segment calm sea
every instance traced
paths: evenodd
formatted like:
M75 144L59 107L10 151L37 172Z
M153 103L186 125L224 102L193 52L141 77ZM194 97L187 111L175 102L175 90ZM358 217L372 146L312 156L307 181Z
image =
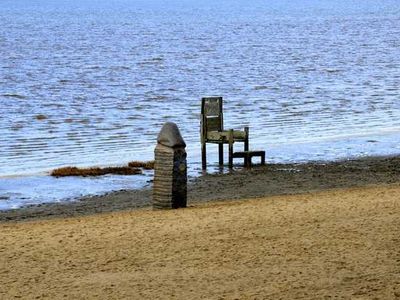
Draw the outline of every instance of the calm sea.
M187 143L191 175L198 175L200 166L199 119L201 95L224 95L226 127L239 128L250 125L251 149L266 149L268 162L297 162L311 160L333 160L359 156L400 154L400 0L374 0L317 0L266 1L224 0L216 1L170 0L80 0L0 0L0 210L33 203L71 199L81 195L93 194L148 185L152 174L129 177L110 176L94 179L55 179L47 176L49 169L67 165L85 166L122 164L132 160L152 160L156 136L164 121L177 122ZM216 147L210 146L210 165L216 165Z

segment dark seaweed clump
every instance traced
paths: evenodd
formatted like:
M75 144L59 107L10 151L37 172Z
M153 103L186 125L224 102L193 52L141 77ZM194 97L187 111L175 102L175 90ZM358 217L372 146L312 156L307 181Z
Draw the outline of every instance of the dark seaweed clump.
M146 170L149 170L154 169L154 161L149 161L145 162L139 161L133 161L128 163L128 166L134 168L142 168Z
M47 116L42 114L39 114L35 116L35 119L41 121L47 119Z
M69 166L56 169L51 172L50 175L55 177L78 176L84 177L93 176L100 176L108 174L125 175L131 175L142 174L142 169L149 170L154 169L154 161L149 161L145 162L141 161L133 161L128 163L128 166L114 167L107 167L101 168L99 167L81 168Z
M68 167L64 167L53 170L50 175L55 177L78 176L86 177L91 176L100 176L108 174L125 175L131 175L142 174L142 169L129 167L123 166L125 167L107 167L103 168L97 167L86 168Z

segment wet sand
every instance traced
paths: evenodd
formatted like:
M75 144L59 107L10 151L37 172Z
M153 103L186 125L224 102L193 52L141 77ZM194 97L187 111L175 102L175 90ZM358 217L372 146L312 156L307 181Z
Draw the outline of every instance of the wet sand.
M134 211L117 212L69 218L12 223L0 223L0 298L49 299L297 299L400 299L400 183L376 187L343 189L286 196L275 196L235 201L197 203L186 209L163 211L153 211L147 208Z
M268 164L264 167L256 167L251 170L241 170L223 175L207 175L190 181L188 189L188 203L195 203L219 200L227 200L279 195L286 195L340 188L357 187L382 184L400 183L400 157L368 157L360 159L326 163L288 164ZM91 215L91 214L125 210L130 210L149 206L151 202L151 189L113 192L107 195L81 198L80 201L39 205L10 211L0 212L0 221L16 221L46 218Z

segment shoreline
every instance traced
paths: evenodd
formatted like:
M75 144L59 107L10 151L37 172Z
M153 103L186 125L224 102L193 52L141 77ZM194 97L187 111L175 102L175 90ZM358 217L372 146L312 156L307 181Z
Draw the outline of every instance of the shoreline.
M272 196L255 199L247 198L240 201L222 201L192 204L186 209L154 211L148 209L115 212L70 218L14 223L0 223L1 255L0 298L18 298L121 299L138 297L142 299L217 299L326 299L330 298L351 299L400 299L399 252L400 205L398 197L400 187L398 183L390 186L364 187L315 192L300 195Z
M199 177L188 183L188 204L203 202L263 197L282 195L302 194L334 189L391 184L400 182L400 156L391 156L387 157L367 157L348 160L329 162L319 162L280 164L268 164L264 166L257 166L249 170L243 169L226 174L210 174ZM76 201L42 204L20 208L14 210L0 211L0 222L20 221L38 219L73 217L116 211L133 210L150 206L152 189L147 188L139 190L118 191L98 196L82 197Z

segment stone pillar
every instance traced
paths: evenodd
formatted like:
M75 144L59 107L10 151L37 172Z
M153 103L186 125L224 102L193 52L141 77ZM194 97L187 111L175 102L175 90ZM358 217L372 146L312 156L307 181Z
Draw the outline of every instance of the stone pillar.
M171 122L167 122L163 126L158 136L157 143L155 150L155 158L153 196L153 209L168 209L186 207L187 203L187 168L186 153L185 149L186 145L176 124Z

